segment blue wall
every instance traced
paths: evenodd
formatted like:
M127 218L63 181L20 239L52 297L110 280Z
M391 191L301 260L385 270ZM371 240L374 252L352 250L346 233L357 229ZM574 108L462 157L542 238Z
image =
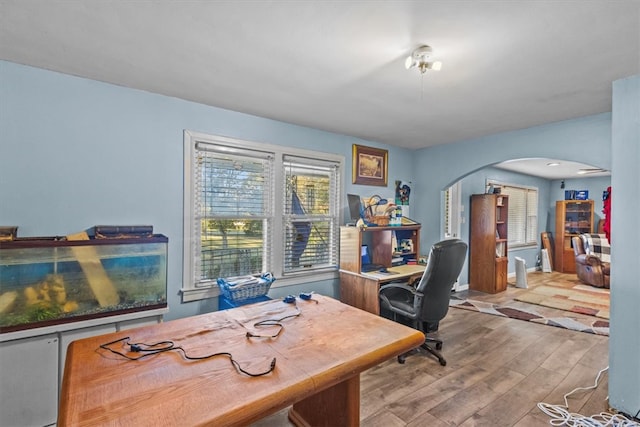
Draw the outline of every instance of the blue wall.
M469 242L470 234L470 197L474 194L481 194L485 192L485 184L487 180L492 180L505 183L530 186L538 188L539 193L538 220L538 229L544 232L546 223L546 208L549 197L549 191L550 181L545 179L530 176L511 172L491 167L487 167L480 170L463 178L461 182L461 201L464 208L462 214L465 221L461 228L461 237L464 241ZM515 264L514 257L519 257L525 259L527 268L532 268L536 266L536 258L540 250L539 245L534 248L510 248L508 255L509 260L508 265L508 272L515 275ZM460 284L469 284L468 258L467 265L460 278Z
M441 190L465 176L463 202L468 204L468 194L483 191L486 177L537 186L541 189L541 201L548 200L551 205L557 196L549 194L549 182L525 176L509 179L512 175L486 166L505 160L527 157L550 157L579 161L610 169L609 151L601 149L610 145L610 114L605 114L447 145L412 151L203 105L178 99L0 61L0 97L2 140L0 154L3 164L0 170L0 225L19 225L19 236L65 235L99 224L153 224L155 231L169 236L169 319L201 313L216 308L212 301L181 304L179 292L182 286L182 185L184 129L306 149L317 149L345 156L344 192L368 196L377 194L393 200L395 180L412 181L412 197L408 215L423 224L421 247L427 248L440 238L442 222ZM389 149L389 187L356 186L351 184L351 161L352 143ZM313 289L334 295L338 294L337 280L306 284L303 290ZM528 267L535 265L535 249L517 254L526 258ZM299 290L274 287L271 292L275 297Z
M184 317L216 309L217 304L211 300L182 304L180 294L182 283L183 170L183 129L255 141L334 153L346 156L344 205L348 191L363 195L382 193L393 196L393 181L410 179L411 151L350 137L284 123L168 97L2 61L0 62L0 225L17 225L20 237L65 235L87 229L97 224L153 224L155 232L169 236L168 289L169 319ZM352 143L389 149L389 189L351 185L351 161ZM338 296L338 279L300 286L300 290L315 290ZM273 287L275 297L299 290Z
M422 246L430 244L440 238L442 191L460 179L493 164L512 159L546 157L579 162L611 170L611 113L602 114L535 127L513 132L507 132L457 143L427 148L418 151L413 155L414 187L419 195L412 208L415 218L423 224Z
M538 232L549 231L555 234L555 201L564 199L564 189L560 189L560 180L550 180L511 172L489 166L464 177L461 181L461 202L463 206L462 216L465 222L461 226L461 238L465 241L469 241L470 231L469 227L470 195L484 193L486 180L491 180L506 183L534 187L538 188ZM594 224L602 217L602 191L609 187L611 181L610 177L594 177L589 178L565 179L565 189L577 189L589 191L590 198L594 199ZM509 274L515 274L515 256L525 259L527 269L534 268L541 248L539 239L536 248L510 248L508 256L509 257L508 270ZM460 284L468 284L468 259L460 278Z
M612 151L613 165L611 207L612 217L611 222L612 258L611 281L611 328L609 344L609 361L610 365L609 386L610 406L638 418L640 411L640 364L638 356L640 352L640 267L638 248L640 237L640 170L640 90L640 75L613 82L613 93Z
M621 191L613 195L613 258L620 264L612 272L612 319L610 360L612 365L610 385L611 404L621 410L636 411L640 405L640 368L637 362L640 340L637 304L640 298L637 278L640 274L637 251L640 229L638 222L640 139L639 121L640 77L623 80L614 85L614 110L617 114L612 150L612 115L607 113L413 151L206 106L182 100L0 61L0 225L19 225L19 236L63 235L86 229L96 224L153 224L156 232L169 236L169 319L192 315L211 309L210 301L181 304L179 294L182 283L182 201L183 129L256 141L343 154L346 160L345 193L393 197L394 180L412 180L411 217L423 223L422 246L428 247L441 236L442 191L456 181L501 161L529 157L547 157L580 162L612 170L612 151L617 159L611 183ZM351 147L353 143L389 149L389 188L351 186ZM558 198L555 188L560 184L552 181L547 188L550 202ZM318 288L336 291L337 281L317 284ZM568 185L583 188L582 182L572 182ZM289 290L276 287L276 296Z
M602 212L603 206L603 201L602 199L603 193L611 184L611 176L601 177L565 179L565 189L560 189L561 183L560 179L551 181L551 187L548 211L548 219L547 230L553 231L555 227L554 221L555 219L555 200L564 200L564 194L565 190L585 190L589 191L589 198L594 200L594 225L596 225L600 219L605 219Z

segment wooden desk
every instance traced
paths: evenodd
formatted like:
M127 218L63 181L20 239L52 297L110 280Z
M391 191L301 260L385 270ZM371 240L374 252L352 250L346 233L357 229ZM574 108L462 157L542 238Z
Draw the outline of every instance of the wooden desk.
M422 275L426 267L425 265L400 265L402 266L389 267L387 273L382 273L377 271L359 274L344 270L340 270L340 300L345 303L377 315L380 315L379 299L378 295L381 284L401 280L407 280L413 276Z
M276 327L254 328L255 322L295 313L295 306L274 300L140 328L74 341L68 348L60 402L58 426L104 425L121 426L162 425L211 426L245 425L292 405L289 417L296 425L359 426L359 373L422 344L425 336L420 332L320 295L313 295L319 302L297 300L302 315L283 321L284 329L278 338L246 338L247 331L264 335L276 333ZM185 360L179 352L173 351L158 354L136 361L131 361L99 348L103 344L128 336L134 342L153 343L169 339L183 347L190 356L229 351L246 371L257 372L267 370L274 356L277 360L273 373L258 377L251 377L237 373L227 357L217 357L200 361ZM119 343L113 347L132 356L141 354L128 352L129 347Z

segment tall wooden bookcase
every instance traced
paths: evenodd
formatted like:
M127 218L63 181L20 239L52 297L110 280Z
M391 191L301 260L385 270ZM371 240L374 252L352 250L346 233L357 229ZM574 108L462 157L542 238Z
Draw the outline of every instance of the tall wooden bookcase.
M508 196L500 194L478 194L471 196L470 225L470 264L469 283L470 289L494 294L506 290L507 284L508 249L507 244L508 234Z
M576 273L575 260L575 256L572 244L572 237L584 233L592 233L594 229L594 200L563 200L556 202L555 239L554 240L554 261L553 265L555 270L564 273Z

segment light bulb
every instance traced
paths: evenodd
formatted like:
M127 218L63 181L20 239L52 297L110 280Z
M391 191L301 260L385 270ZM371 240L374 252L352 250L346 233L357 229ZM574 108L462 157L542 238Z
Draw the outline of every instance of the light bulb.
M409 69L416 64L414 62L413 55L412 57L411 55L407 57L405 61L405 65L406 69Z
M442 62L440 61L436 61L432 63L431 68L433 70L437 71L441 70L442 66Z

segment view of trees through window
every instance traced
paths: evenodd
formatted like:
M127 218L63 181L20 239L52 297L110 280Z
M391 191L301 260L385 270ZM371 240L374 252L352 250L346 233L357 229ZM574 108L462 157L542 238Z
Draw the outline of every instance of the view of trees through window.
M286 244L285 249L284 270L290 271L322 265L328 265L331 261L331 252L329 245L332 241L331 234L335 226L330 219L330 177L326 174L305 174L301 171L295 171L295 175L287 174L285 201L287 207L285 211L285 240Z
M193 220L184 226L191 239L185 242L185 258L190 262L190 269L185 271L186 281L193 281L193 288L212 286L218 279L244 275L258 275L268 271L276 277L302 277L306 275L336 272L338 265L340 205L340 184L343 157L333 155L205 135L199 135L185 132L185 171L189 172L187 186L191 190L185 194L186 217Z
M264 266L263 254L266 243L265 237L271 215L271 195L269 182L272 158L257 158L242 156L221 155L217 153L202 152L198 159L201 175L199 198L200 203L201 275L203 279L213 279L238 275L262 273Z

